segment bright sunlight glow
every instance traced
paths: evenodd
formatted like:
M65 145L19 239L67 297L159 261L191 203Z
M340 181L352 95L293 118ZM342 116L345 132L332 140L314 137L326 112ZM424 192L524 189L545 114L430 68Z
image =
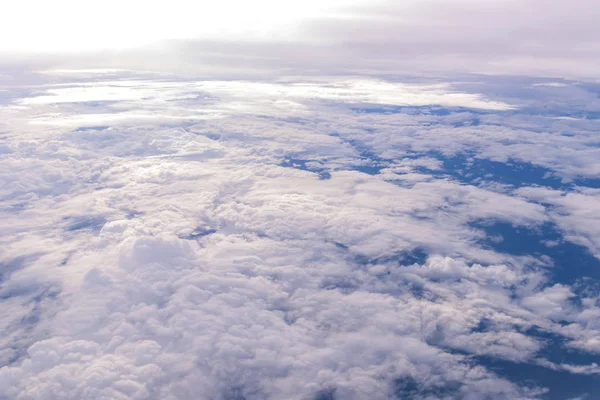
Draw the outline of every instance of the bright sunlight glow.
M204 39L259 40L282 39L296 35L299 21L311 18L325 18L361 1L358 0L312 0L294 1L262 0L247 1L239 0L200 1L182 0L107 0L99 1L63 0L21 0L4 2L0 7L0 14L4 16L0 22L0 52L67 52L106 49L121 49L140 46L163 40L197 38Z

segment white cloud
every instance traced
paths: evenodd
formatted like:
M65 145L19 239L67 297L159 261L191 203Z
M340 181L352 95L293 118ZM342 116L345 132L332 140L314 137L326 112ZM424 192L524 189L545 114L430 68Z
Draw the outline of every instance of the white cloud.
M452 107L464 107L497 110L508 110L513 108L510 104L486 100L477 94L455 92L448 84L421 85L396 83L380 81L355 79L330 82L326 85L310 83L294 83L282 84L228 81L175 82L127 81L106 82L54 88L48 88L45 95L26 98L20 102L25 105L86 102L93 101L144 101L154 105L164 105L168 101L193 99L205 93L215 96L226 97L229 101L222 105L233 111L258 112L258 106L275 105L281 104L283 109L293 105L302 106L289 100L320 99L339 102L421 106L434 104Z
M577 216L580 209L594 209L585 201L591 190L565 195L537 187L512 192L504 186L466 185L443 175L444 164L432 156L412 161L409 150L437 150L451 153L471 146L484 154L487 149L505 150L504 139L521 140L548 149L557 147L537 132L509 126L523 121L508 116L506 126L468 127L452 125L474 117L468 112L448 117L418 114L370 115L347 109L365 103L459 106L503 110L506 104L444 85L416 85L350 80L334 85L312 83L182 82L158 80L118 81L35 87L40 97L22 94L24 109L0 108L6 149L2 154L2 260L10 267L2 278L1 305L10 311L0 322L4 328L0 396L17 399L130 399L235 398L309 398L332 388L341 399L389 399L397 379L417 382L426 394L447 390L459 398L538 398L541 392L504 379L474 361L469 355L483 355L518 362L536 362L543 342L524 333L533 326L566 336L574 347L594 350L596 304L587 299L580 308L569 304L573 289L564 285L548 286L544 259L498 253L479 244L485 233L469 225L482 219L505 222L523 228L534 227L557 217L538 201L564 202L562 216ZM381 175L371 175L355 170L365 162L364 150L392 157ZM108 118L120 114L169 116L155 119ZM285 167L284 160L307 160L306 169ZM594 368L568 364L561 369L587 374ZM225 117L217 119L183 118L199 112ZM576 148L590 138L584 130L581 140L560 142ZM424 260L411 260L411 253L420 248L428 254ZM59 123L32 124L55 113ZM94 125L78 119L82 115L95 115ZM400 185L392 177L414 174ZM319 168L327 170L329 179L319 179ZM481 116L486 124L496 117ZM537 152L528 159L539 163Z
M587 247L596 257L600 257L600 243L597 238L600 233L598 226L600 222L597 216L600 209L600 190L581 187L583 188L566 193L561 191L538 188L526 188L518 191L526 197L552 205L551 218L560 228L563 232L566 239L583 246Z

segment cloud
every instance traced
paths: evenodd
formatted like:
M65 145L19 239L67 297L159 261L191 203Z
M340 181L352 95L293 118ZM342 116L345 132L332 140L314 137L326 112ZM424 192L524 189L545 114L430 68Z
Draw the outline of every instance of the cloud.
M580 243L594 232L588 223L577 226L575 221L593 217L595 191L558 180L559 190L539 186L534 178L520 188L479 172L476 180L453 172L482 160L541 166L553 164L549 174L563 172L574 180L589 177L584 171L569 168L568 150L591 152L581 162L594 166L592 134L581 121L551 121L493 92L494 83L481 84L482 90L459 90L459 83L399 83L367 80L247 82L170 80L150 75L137 79L79 75L73 83L41 84L0 109L6 149L2 154L2 259L4 264L0 297L4 308L0 397L23 399L85 399L106 398L173 399L296 398L384 399L398 397L539 399L546 389L508 378L486 365L482 358L537 365L594 378L596 367L575 361L560 364L544 358L545 338L531 334L532 328L564 338L567 347L597 352L596 298L572 285L551 281L552 261L540 254L511 254L489 245L485 222L501 222L516 229L533 230L554 221L566 233L563 240ZM529 81L522 90L534 90L529 106L535 109L543 99ZM447 162L468 151L463 163L452 169ZM535 152L516 151L529 145ZM561 136L567 126L572 136Z
M600 253L600 243L596 240L598 233L597 226L597 211L600 206L600 191L597 189L583 187L578 190L567 193L555 190L551 190L540 188L526 188L519 191L529 198L552 205L552 218L560 227L564 231L565 238L586 247L597 257Z

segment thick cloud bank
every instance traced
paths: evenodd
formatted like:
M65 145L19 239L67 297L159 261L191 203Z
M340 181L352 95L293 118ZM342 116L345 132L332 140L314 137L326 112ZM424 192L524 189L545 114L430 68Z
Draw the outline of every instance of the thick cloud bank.
M274 81L193 81L121 71L80 71L72 76L66 71L38 77L35 84L15 85L5 73L0 94L0 241L0 329L0 399L8 399L470 399L539 399L592 398L599 383L600 325L600 192L599 87L579 82L479 77L458 82L340 78Z

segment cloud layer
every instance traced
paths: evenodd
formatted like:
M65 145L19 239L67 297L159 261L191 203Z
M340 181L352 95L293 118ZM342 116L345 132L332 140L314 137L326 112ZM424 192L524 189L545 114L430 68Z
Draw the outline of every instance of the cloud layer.
M595 111L594 88L572 81L514 83L510 94L497 91L497 82L395 82L352 79L291 80L274 82L177 80L110 71L59 77L58 82L10 90L1 108L2 208L2 323L0 396L9 399L361 399L368 398L532 399L554 394L552 383L520 381L491 367L487 361L539 367L568 376L598 378L598 367L580 354L593 357L599 353L598 292L586 279L596 272L582 270L569 282L553 278L565 267L548 256L553 247L570 244L594 260L600 253L595 222L600 199L596 183L598 164ZM496 225L532 233L552 226L558 237L544 244L544 253L502 251L512 237L492 232ZM547 352L549 344L561 343L562 361ZM482 162L506 170L477 172ZM512 170L521 170L517 182L509 181ZM580 93L581 104L572 103L572 93ZM542 107L552 97L552 110Z

